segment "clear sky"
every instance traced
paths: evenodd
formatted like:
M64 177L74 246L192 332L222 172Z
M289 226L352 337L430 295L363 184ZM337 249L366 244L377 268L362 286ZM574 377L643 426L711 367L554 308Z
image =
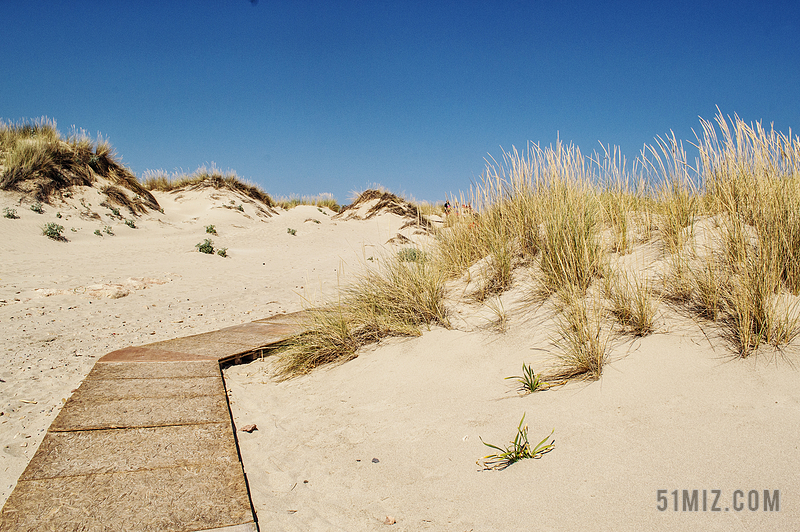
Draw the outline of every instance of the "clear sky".
M532 141L546 146L559 138L577 145L586 153L600 149L600 143L618 146L630 161L657 136L673 130L679 138L692 139L701 117L713 119L718 105L723 113L800 132L800 3L796 1L549 1L259 0L142 0L114 1L0 0L0 117L6 121L49 116L65 134L73 126L106 136L127 165L138 175L149 169L193 171L203 163L232 170L274 195L332 193L342 202L375 183L420 200L443 200L446 193L467 190L485 168L484 156Z

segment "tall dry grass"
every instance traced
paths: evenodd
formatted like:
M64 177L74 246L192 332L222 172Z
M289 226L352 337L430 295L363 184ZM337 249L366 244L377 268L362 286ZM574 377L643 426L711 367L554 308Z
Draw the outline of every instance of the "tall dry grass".
M59 194L74 186L91 186L99 176L133 192L134 197L130 198L125 194L116 196L116 204L129 208L133 214L142 213L149 209L158 209L159 205L150 192L141 186L133 173L119 162L113 149L107 140L100 138L93 142L84 131L75 132L63 139L54 120L43 117L35 120L12 123L0 122L0 190L13 190L31 194L36 201L48 203L54 194Z
M164 192L170 192L178 189L210 187L220 189L230 189L262 203L268 207L275 207L276 203L271 196L258 186L242 179L233 171L221 171L213 165L211 167L201 166L191 174L177 172L170 174L162 170L148 170L143 173L143 184L146 189Z
M359 348L389 336L419 336L422 327L434 325L449 326L444 300L444 275L420 254L417 261L406 260L398 254L378 258L378 267L365 270L353 283L343 288L335 302L318 308L309 309L306 332L288 342L280 353L278 371L281 376L288 377L306 373L319 365L349 360L355 357Z
M617 150L605 150L604 156L584 157L577 147L560 143L544 148L531 144L525 152L506 151L499 160L490 158L481 181L466 194L450 199L454 208L435 235L436 245L427 255L431 260L413 270L415 278L435 279L436 290L426 292L392 269L369 275L345 291L341 303L316 314L318 322L306 340L311 343L295 352L319 353L284 366L288 373L303 372L321 361L352 357L359 346L387 334L414 334L421 323L445 323L442 282L466 274L479 275L478 290L467 297L490 302L513 285L515 269L524 268L536 276L540 298L552 298L557 311L554 329L557 356L561 364L552 379L599 378L609 355L608 332L615 320L630 334L640 336L654 332L657 303L664 297L718 326L737 356L747 357L764 345L784 346L798 335L797 295L800 289L800 142L797 138L719 115L714 122L702 120L701 134L692 142L700 156L692 165L683 144L673 133L645 149L630 171ZM656 253L655 262L669 264L661 291L648 278L607 266L643 244ZM416 299L400 305L394 297L414 285L414 293L436 294L427 305ZM701 225L711 249L701 249L699 229Z

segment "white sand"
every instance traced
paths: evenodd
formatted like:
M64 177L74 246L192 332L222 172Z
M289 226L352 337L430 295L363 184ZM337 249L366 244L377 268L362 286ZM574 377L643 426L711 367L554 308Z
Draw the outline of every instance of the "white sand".
M747 360L732 360L721 341L711 345L696 323L664 312L656 334L638 341L618 340L602 379L520 397L506 376L519 374L523 361L542 368L551 355L551 318L546 310L519 306L522 284L503 299L511 318L508 332L502 335L482 326L492 314L484 307L456 306L453 331L437 328L418 338L388 340L363 350L358 359L279 384L270 378L268 359L225 370L236 425L258 424L254 433L237 433L261 530L649 530L800 530L800 452L800 390L794 350L784 359L766 354ZM45 214L35 214L13 194L0 192L0 207L15 207L21 220L0 219L0 317L3 360L0 387L0 503L5 501L64 401L102 355L119 348L203 332L302 308L303 299L330 295L396 234L403 221L391 214L367 220L337 221L313 207L299 207L266 219L243 197L207 189L183 194L155 194L166 213L142 216L134 230L107 216L108 208L92 207L104 220L84 220L68 206L45 206ZM555 428L556 449L538 460L524 460L503 471L481 471L474 461L490 452L478 439L503 446L510 441L524 412L534 444ZM673 511L672 490L696 490L702 491L721 490L720 512ZM41 236L41 225L51 221L62 224L69 242L56 242ZM207 237L228 250L229 258L198 253L193 246ZM763 512L763 490L780 490L780 512ZM668 512L657 511L658 489L667 490ZM747 509L750 490L759 490L759 511ZM742 512L732 508L735 489L744 491ZM92 234L110 224L116 236ZM208 224L215 224L218 236L204 233ZM245 213L226 207L242 204ZM396 524L382 524L388 515Z

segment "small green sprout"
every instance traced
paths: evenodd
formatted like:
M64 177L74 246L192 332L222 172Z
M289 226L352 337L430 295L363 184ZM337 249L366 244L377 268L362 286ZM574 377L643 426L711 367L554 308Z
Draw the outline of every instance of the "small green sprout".
M481 466L485 469L497 469L501 470L520 460L530 458L536 459L553 450L554 446L554 440L549 443L545 443L553 435L554 430L533 448L531 448L528 438L528 426L524 424L525 415L524 413L517 429L517 435L506 449L481 441L486 446L499 451L496 453L488 455L477 461L477 464Z
M136 227L135 222L133 219L129 219L125 221L125 224L129 227L135 229Z
M217 251L217 255L218 255L224 258L225 257L227 257L227 248L221 248Z
M6 208L3 209L4 215L5 218L12 219L19 219L16 209L6 207Z
M539 375L536 375L532 367L523 363L523 371L521 376L510 376L505 379L516 379L520 384L520 390L527 394L534 392L540 389L545 389L546 383L540 379Z
M102 236L102 234L100 230L98 229L97 228L94 232L95 235L103 237Z
M109 235L114 236L114 233L111 227L112 226L105 226L104 228L104 232Z
M288 228L287 231L287 233L293 236L296 236L296 230L291 228Z
M209 234L213 234L216 235L217 233L215 226L216 225L208 225L206 226L205 227L205 232Z
M43 206L41 202L37 202L37 203L32 204L30 208L33 212L35 212L39 214L43 214L44 212Z

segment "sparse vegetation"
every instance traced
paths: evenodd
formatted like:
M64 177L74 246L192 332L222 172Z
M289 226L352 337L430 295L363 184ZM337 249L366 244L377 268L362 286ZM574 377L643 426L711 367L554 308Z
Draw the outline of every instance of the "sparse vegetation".
M19 219L16 209L6 207L6 208L3 209L4 217L10 219Z
M53 240L64 241L66 240L63 235L64 227L53 222L49 222L42 229L42 234Z
M217 255L222 257L224 258L228 256L227 253L227 248L221 248L217 250Z
M114 236L114 234L113 230L111 226L105 226L103 232L111 236Z
M287 231L287 233L293 236L296 236L296 230L291 228L288 228Z
M101 236L102 238L102 234L100 230L98 229L94 229L96 230L92 233L98 236Z
M527 424L524 425L525 416L524 413L518 426L516 435L513 441L505 448L480 441L486 446L496 450L497 452L484 457L476 463L485 469L504 469L516 462L521 460L530 458L537 459L548 453L554 449L554 440L548 442L554 433L554 430L537 444L535 447L531 447L528 438L528 428Z
M206 226L205 227L205 232L208 234L212 234L216 235L217 233L215 226L216 225L208 225Z
M217 189L228 189L260 202L269 208L276 207L276 202L258 186L246 182L240 178L232 171L223 172L213 166L209 168L202 165L191 175L176 173L170 175L161 170L147 171L143 174L144 188L163 192L169 192L184 188L195 189L210 187ZM239 204L238 210L243 211L243 207Z
M325 213L322 207L326 207L334 212L339 212L341 207L336 201L334 197L330 194L322 194L315 196L294 196L287 198L280 198L276 199L276 204L280 207L287 210L295 207L299 205L306 205L317 206L319 212Z
M210 239L205 239L204 241L195 245L199 252L207 254L213 254L214 252L213 241Z
M129 227L133 229L137 228L136 227L135 222L133 219L127 219L126 221L125 219L125 224Z
M41 202L36 202L30 206L30 210L38 214L43 214L44 212L43 206Z

